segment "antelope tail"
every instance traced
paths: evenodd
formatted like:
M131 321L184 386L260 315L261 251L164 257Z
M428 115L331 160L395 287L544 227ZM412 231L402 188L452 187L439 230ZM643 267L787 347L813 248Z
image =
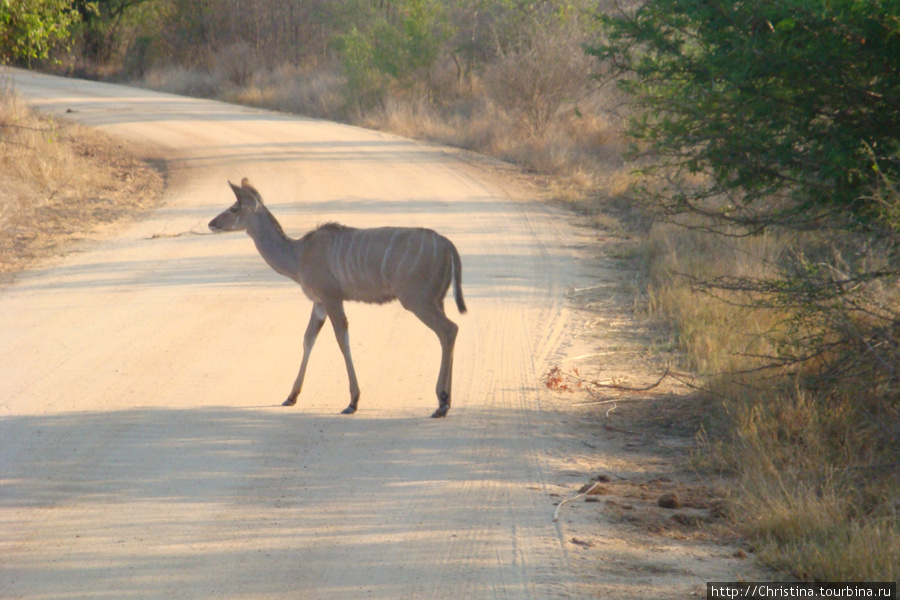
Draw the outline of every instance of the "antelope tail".
M460 314L465 314L467 310L462 291L462 268L460 255L454 245L451 244L452 256L452 275L454 283L454 294L457 306Z

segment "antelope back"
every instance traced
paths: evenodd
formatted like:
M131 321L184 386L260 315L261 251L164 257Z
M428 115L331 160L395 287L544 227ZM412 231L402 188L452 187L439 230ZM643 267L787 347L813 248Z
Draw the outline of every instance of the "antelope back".
M316 233L328 237L327 251L323 248L322 257L338 283L346 299L368 302L385 302L399 297L402 301L414 291L416 295L435 297L446 291L450 276L449 241L430 229L386 227L369 229L357 229L330 224L320 228Z

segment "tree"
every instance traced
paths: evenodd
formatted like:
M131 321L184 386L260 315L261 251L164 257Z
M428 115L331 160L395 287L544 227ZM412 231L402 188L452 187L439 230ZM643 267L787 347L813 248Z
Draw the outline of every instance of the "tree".
M78 21L78 13L73 11L71 0L0 0L0 63L5 64L23 61L46 59L54 45L69 38L72 26Z
M771 224L817 227L836 216L845 227L866 229L886 226L884 207L872 202L869 192L877 177L873 164L894 181L900 173L900 69L900 0L703 0L648 0L631 14L600 17L608 39L591 52L606 61L622 89L641 110L628 129L645 155L655 157L647 174L663 174L671 180L706 176L701 185L672 187L654 198L669 214L699 212L726 222L760 230Z
M511 49L486 70L485 79L492 99L505 109L521 115L533 134L542 134L546 129L565 101L571 101L583 91L590 72L589 58L581 48L582 36L574 29L559 26L555 20L547 22L535 23L528 27L518 48Z
M72 4L80 16L83 28L82 38L83 50L86 56L96 61L103 62L110 58L116 47L123 18L129 10L148 0L74 0Z
M814 365L815 385L840 386L844 382L865 382L873 394L881 393L900 401L900 215L900 0L647 0L630 13L600 17L606 41L591 49L636 108L627 128L635 141L632 157L641 159L644 178L638 197L675 222L727 235L752 235L768 230L792 232L798 242L764 277L723 277L694 283L703 290L732 299L739 296L785 317L771 335L776 356L768 357L770 366Z

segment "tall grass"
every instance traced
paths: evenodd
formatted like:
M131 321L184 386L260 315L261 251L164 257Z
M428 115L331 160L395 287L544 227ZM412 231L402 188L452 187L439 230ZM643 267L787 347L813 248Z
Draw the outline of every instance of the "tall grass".
M816 364L795 368L772 366L771 358L785 349L775 346L792 322L790 312L759 308L758 297L697 287L696 283L721 276L757 278L769 276L783 258L809 242L801 237L770 234L747 238L726 238L670 225L655 225L647 240L650 310L673 325L693 370L700 375L715 402L705 430L700 435L703 451L698 456L698 465L726 474L722 490L731 500L731 519L748 536L763 561L800 579L819 581L896 581L900 576L900 429L900 404L876 390L871 382L859 377L823 391L808 383L819 375Z
M650 280L648 291L649 310L676 326L680 343L690 361L692 370L704 376L744 370L754 362L749 356L766 354L770 349L764 335L771 330L777 317L769 312L752 308L752 300L737 294L724 295L703 294L696 289L690 282L710 280L725 275L763 276L784 249L783 243L769 234L750 239L718 239L705 233L669 224L655 224L646 240L647 268Z

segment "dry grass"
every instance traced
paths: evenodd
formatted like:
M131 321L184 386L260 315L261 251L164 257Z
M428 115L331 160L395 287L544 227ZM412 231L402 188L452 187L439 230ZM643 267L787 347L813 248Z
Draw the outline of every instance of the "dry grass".
M652 312L674 327L677 345L685 350L693 372L700 373L718 408L708 418L700 437L702 452L697 455L697 465L723 474L723 494L730 499L732 520L753 543L761 560L804 581L897 580L900 576L900 469L896 431L900 407L876 396L866 381L845 381L842 390L823 397L801 386L796 369L754 371L779 350L770 341L784 324L784 314L747 306L753 298L721 293L714 296L697 292L683 275L707 280L721 275L755 277L767 276L782 257L804 241L795 237L762 236L730 239L666 225L656 225L648 238L649 301Z
M174 65L151 70L137 83L147 88L176 94L213 99L324 119L344 120L348 118L341 91L346 80L334 69L305 69L291 65L282 65L273 69L256 68L251 74L234 67L228 70L221 66L211 72Z
M768 353L771 349L764 338L776 325L778 315L744 306L752 300L735 294L714 296L698 292L690 283L690 279L705 280L724 275L756 277L764 275L783 250L782 242L768 234L746 239L725 239L667 224L657 224L651 230L646 241L647 267L649 275L648 298L650 311L676 327L679 345L686 351L692 371L704 376L747 369L755 366L748 356Z
M803 580L818 581L896 581L900 572L900 535L897 525L896 483L887 482L874 486L852 481L847 461L829 461L829 447L835 440L827 440L817 428L822 422L806 427L792 427L801 436L794 439L794 445L806 440L818 448L795 448L788 450L786 441L752 443L756 448L754 454L736 453L733 458L748 461L731 492L733 518L741 530L754 541L758 554L764 562ZM868 477L882 475L872 470L875 465L858 465L860 473ZM765 451L773 451L780 460L760 459ZM820 413L820 407L809 407L800 416ZM743 430L744 441L754 439ZM865 497L875 491L878 497Z
M544 129L535 132L527 120L494 104L475 79L463 89L455 88L443 95L455 97L455 102L447 106L440 106L422 97L412 98L405 96L389 98L384 107L369 113L358 122L363 126L470 150L512 163L540 179L549 199L562 203L590 217L596 227L613 231L623 231L619 220L630 210L628 197L635 179L622 156L624 145L620 123L606 112L603 100L594 99L579 106L565 105Z
M163 68L152 70L145 75L140 84L148 88L168 93L205 98L217 98L223 84L217 75L180 66L168 66Z
M0 276L7 278L42 258L62 252L73 242L91 235L101 226L154 206L160 199L164 182L161 174L119 142L97 132L71 123L54 121L32 113L8 87L0 91L0 172L5 185L0 193Z

